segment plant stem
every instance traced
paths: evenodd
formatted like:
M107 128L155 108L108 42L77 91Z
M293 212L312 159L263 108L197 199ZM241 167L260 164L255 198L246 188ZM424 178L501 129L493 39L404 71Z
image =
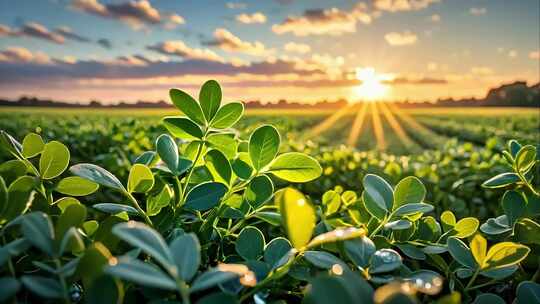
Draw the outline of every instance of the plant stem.
M131 202L134 208L136 208L139 214L140 215L144 218L145 222L150 226L153 227L153 224L151 220L145 212L139 205L137 201L130 192L125 192L126 195Z
M174 178L174 180L173 187L175 195L175 204L176 208L179 208L181 204L182 195L183 195L182 191L182 187L179 179L176 175Z
M521 180L532 193L537 196L540 196L540 193L537 192L527 180L519 170L516 170L516 172Z
M67 284L63 274L59 273L58 274L58 275L62 288L64 300L67 304L71 303L69 296L69 294L67 288ZM55 257L54 262L57 270L61 269L61 265L62 266L60 261L57 257L56 259Z
M181 280L177 279L176 280L176 281L178 288L182 301L183 304L190 304L189 289L189 288L185 282Z
M473 275L469 281L465 288L465 291L471 290L470 289L472 285L476 279L480 271L479 267L478 269L476 269Z
M474 286L468 289L471 290L478 289L483 287L491 285L498 282L496 281L498 280L492 279L494 280L491 280L485 283L478 285Z
M378 232L383 228L387 221L387 220L386 216L381 222L369 235L369 237L371 237L377 233Z
M190 168L186 177L185 176L185 181L181 193L182 196L181 203L183 203L186 197L186 191L189 184L189 182L195 167L201 155L203 147L204 147L204 142L205 141L201 141L198 146L196 155L194 159L192 167ZM203 139L204 140L204 136Z

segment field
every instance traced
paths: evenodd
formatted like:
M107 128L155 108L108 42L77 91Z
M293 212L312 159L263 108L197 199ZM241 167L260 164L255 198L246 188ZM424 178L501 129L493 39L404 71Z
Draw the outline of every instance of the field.
M172 289L185 304L196 298L198 303L299 303L302 297L309 303L322 303L349 287L360 297L373 296L376 303L411 303L415 301L449 303L488 301L494 292L507 301L539 292L533 282L540 277L537 233L540 226L533 221L540 211L538 154L540 110L519 108L401 108L385 103L362 103L335 110L247 110L242 119L211 129L198 122L196 114L185 108L188 119L169 122L162 117L181 114L179 110L143 109L98 109L0 108L0 128L22 143L21 151L4 134L0 173L10 190L27 175L17 178L16 161L40 177L32 213L20 217L24 237L48 225L30 216L45 211L57 224L56 233L70 235L82 243L96 242L85 249L63 241L60 257L47 251L47 244L28 241L44 253L15 248L16 232L4 237L0 253L0 274L6 260L11 274L43 270L57 275L59 280L23 274L20 282L41 297L96 303L132 301L139 296L162 303L173 303ZM492 260L485 266L476 266L475 242L487 242L479 231L491 242L506 240L505 263ZM47 155L47 146L59 141L69 149L65 166L47 178L63 148L55 147L55 154ZM380 209L388 195L412 210L395 217L395 211ZM80 184L69 184L69 176L56 182L69 163ZM184 272L180 275L170 270L166 254L179 255L176 267ZM29 209L18 209L0 217L0 226L8 222ZM512 204L527 201L528 207L514 211L504 201L515 193ZM85 273L97 263L104 263L105 270L88 279ZM13 284L15 292L22 288L18 280L5 277L6 283ZM516 175L520 180L501 181L493 176ZM400 261L378 261L372 255L387 255ZM299 202L311 201L312 211L296 207ZM363 281L355 271L346 271L351 264L362 272ZM73 272L63 269L72 263L79 264ZM138 249L127 251L120 239ZM0 302L14 294L0 292ZM199 267L208 268L191 281ZM71 232L63 221L80 228ZM43 169L42 160L48 158L51 165ZM472 264L459 255L474 256ZM77 213L84 209L84 217L77 221ZM29 286L38 284L44 289L35 290ZM405 285L415 292L402 292ZM351 303L339 297L336 303ZM107 285L108 291L101 298L100 294ZM199 248L193 253L184 247ZM513 234L509 222L516 223ZM208 288L218 293L200 292ZM39 148L40 138L47 144ZM126 190L120 181L128 181ZM172 301L159 302L165 296ZM340 276L346 281L333 282ZM517 279L504 280L513 274ZM35 157L40 154L39 168Z

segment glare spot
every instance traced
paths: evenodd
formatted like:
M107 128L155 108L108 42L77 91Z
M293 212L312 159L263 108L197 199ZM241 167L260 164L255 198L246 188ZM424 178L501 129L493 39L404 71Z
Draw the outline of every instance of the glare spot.
M342 275L343 273L343 268L338 264L334 264L331 269L332 273L336 275Z
M110 257L112 258L109 258L108 263L110 266L114 266L118 264L118 259L114 257Z

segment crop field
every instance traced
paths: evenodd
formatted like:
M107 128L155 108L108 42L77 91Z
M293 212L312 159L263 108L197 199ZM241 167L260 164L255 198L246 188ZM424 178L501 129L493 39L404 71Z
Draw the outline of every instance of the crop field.
M335 110L247 110L239 103L222 105L211 97L220 87L210 81L201 89L210 91L197 102L178 90L170 94L177 109L63 109L8 107L0 108L1 145L0 162L0 236L0 301L13 298L29 304L44 298L54 301L97 303L133 302L137 296L153 303L311 303L354 303L351 294L370 303L449 303L501 301L538 299L540 272L539 178L540 109L500 108L401 108L389 103L357 103Z

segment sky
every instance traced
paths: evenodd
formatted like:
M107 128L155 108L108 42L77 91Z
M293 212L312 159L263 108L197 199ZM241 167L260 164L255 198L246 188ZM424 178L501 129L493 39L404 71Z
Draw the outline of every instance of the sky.
M96 100L104 102L167 100L168 88L180 88L196 96L200 85L209 79L215 79L221 83L226 100L257 100L268 102L284 99L305 102L345 98L352 101L368 99L421 101L442 98L484 97L489 88L519 80L534 84L540 79L540 0L310 0L219 1L215 0L0 0L0 97L14 99L23 95L77 102Z

